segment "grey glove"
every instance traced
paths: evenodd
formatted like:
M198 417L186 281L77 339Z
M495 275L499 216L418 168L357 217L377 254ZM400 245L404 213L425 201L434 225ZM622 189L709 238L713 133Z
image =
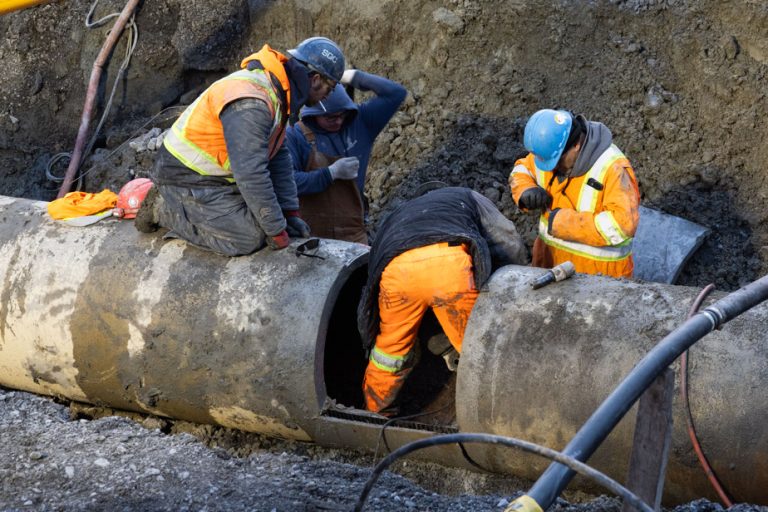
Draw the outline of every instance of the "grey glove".
M359 165L359 159L356 157L346 157L338 160L329 166L329 170L334 181L340 179L344 180L349 180L356 179L358 175Z
M542 188L537 186L529 188L522 193L518 201L519 207L526 209L543 209L548 207L551 205L552 197Z
M286 230L289 236L295 238L310 238L310 228L308 224L296 214L289 212L286 215Z

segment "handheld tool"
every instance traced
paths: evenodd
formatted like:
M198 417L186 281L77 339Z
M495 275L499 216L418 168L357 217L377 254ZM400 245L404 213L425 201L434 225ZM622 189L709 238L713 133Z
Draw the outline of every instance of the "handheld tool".
M575 270L573 263L571 261L567 261L550 269L544 274L531 282L531 285L534 290L538 289L551 283L561 281L568 278L574 274Z

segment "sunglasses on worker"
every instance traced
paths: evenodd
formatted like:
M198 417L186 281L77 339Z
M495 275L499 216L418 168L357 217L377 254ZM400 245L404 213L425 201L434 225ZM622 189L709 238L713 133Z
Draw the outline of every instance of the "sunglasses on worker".
M325 76L321 74L317 74L321 79L325 85L327 85L332 91L336 86L337 82L331 78Z

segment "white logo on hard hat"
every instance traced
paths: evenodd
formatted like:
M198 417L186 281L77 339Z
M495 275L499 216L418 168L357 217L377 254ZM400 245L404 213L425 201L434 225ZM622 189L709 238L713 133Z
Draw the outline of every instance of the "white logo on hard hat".
M556 124L562 125L566 123L566 117L562 114L557 112L554 116L554 120Z
M321 52L322 55L328 59L335 63L337 62L337 58L333 53L326 49L323 49Z
M139 205L139 201L137 198L133 197L130 197L128 201L128 205L132 208L137 208Z

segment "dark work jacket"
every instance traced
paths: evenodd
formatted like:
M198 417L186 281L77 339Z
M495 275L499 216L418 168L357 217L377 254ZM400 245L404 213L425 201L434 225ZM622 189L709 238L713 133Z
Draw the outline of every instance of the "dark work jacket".
M469 188L451 187L433 191L399 206L380 225L369 255L369 273L358 310L358 327L366 350L373 346L379 328L378 299L380 279L385 267L397 256L409 250L442 242L467 242L473 263L474 277L477 288L482 287L495 269L503 265L527 263L527 251L512 222L505 218L487 198Z

